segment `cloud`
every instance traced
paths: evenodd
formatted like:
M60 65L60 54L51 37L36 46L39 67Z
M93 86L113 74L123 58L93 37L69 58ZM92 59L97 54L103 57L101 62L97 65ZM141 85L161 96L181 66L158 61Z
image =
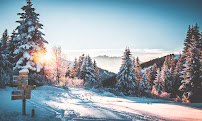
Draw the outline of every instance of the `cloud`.
M65 54L66 53L70 60L74 59L74 58L79 56L83 54L89 54L90 56L95 57L100 55L115 56L120 57L122 56L125 49L81 49L79 50L64 50ZM146 57L150 58L150 59L163 56L169 54L173 53L175 54L179 54L180 52L180 50L174 50L158 49L130 49L132 54L132 55L136 57L137 56L143 58L142 62L143 61L147 61L148 59L145 60ZM143 56L146 56L144 59Z

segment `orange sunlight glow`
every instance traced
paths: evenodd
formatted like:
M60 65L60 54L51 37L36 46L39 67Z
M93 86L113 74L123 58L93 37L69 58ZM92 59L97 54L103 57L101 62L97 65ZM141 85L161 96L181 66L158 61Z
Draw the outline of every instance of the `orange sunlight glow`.
M33 60L36 62L40 63L42 65L47 65L51 63L53 57L51 53L49 52L47 52L40 50L36 51L35 51L33 55Z

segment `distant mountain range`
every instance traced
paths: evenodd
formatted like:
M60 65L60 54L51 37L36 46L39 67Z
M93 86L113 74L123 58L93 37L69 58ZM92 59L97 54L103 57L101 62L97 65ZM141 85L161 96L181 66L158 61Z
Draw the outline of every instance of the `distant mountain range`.
M102 56L93 57L94 60L96 60L98 67L99 67L106 70L116 73L118 73L119 69L121 65L122 59L121 57L115 57L117 56L111 57L104 55ZM141 66L143 69L147 67L151 66L155 63L157 63L157 66L160 67L162 66L163 62L164 61L166 56L169 56L174 55L175 60L176 59L179 58L179 54L169 54L171 55L167 55L162 57L157 58L141 63Z
M158 68L162 67L163 64L166 57L171 57L173 55L174 57L175 63L177 61L180 55L178 54L174 55L176 54L170 54L171 55L162 56L164 57L156 58L151 60L140 64L140 65L142 68L142 69L150 67L155 63L156 63Z

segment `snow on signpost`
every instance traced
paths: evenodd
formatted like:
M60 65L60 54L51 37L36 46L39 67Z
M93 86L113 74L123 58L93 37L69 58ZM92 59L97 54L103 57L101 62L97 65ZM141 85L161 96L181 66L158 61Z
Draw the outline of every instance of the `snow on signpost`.
M22 98L23 102L23 106L22 109L23 115L26 115L26 109L25 111L26 105L26 99L30 99L31 97L31 90L35 90L36 88L36 86L32 85L28 85L28 75L29 71L26 69L21 69L23 70L19 71L19 75L18 76L14 75L16 76L13 76L13 84L15 87L16 85L18 90L16 91L12 91L12 95L14 96L11 96L11 100L21 100Z

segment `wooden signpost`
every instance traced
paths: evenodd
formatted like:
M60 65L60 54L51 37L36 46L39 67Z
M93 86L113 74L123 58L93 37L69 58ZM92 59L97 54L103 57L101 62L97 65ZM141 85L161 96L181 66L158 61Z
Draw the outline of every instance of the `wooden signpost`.
M18 86L17 89L20 90L35 90L36 88L37 87L32 85L29 85L25 86Z
M14 79L13 84L15 87L16 85L18 90L14 91L12 91L12 95L14 96L11 96L11 100L23 100L22 111L23 115L26 115L26 99L30 99L31 97L31 90L35 90L36 88L36 86L32 85L28 85L28 72L19 72L19 76L14 76L13 79L13 81Z

